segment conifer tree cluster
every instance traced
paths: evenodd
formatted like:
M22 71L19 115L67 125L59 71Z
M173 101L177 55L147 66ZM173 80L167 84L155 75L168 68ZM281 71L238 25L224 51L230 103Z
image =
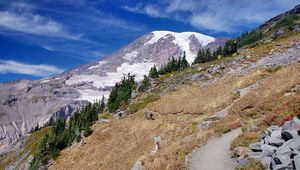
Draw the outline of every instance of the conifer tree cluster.
M263 37L263 36L262 32L254 29L250 32L245 32L240 35L237 39L237 45L239 48L253 43L259 41L257 40L261 40Z
M150 85L151 85L151 81L149 77L145 75L144 74L144 78L142 82L141 83L141 84L138 89L140 92L145 92Z
M181 56L177 59L176 60L173 56L172 59L166 64L165 64L159 69L158 74L162 74L161 75L168 73L173 73L171 72L182 70L188 67L189 67L188 61L186 59L186 55L185 51L182 58Z
M77 112L72 116L67 124L65 120L61 119L58 120L54 123L52 123L52 130L50 134L46 134L40 141L38 144L30 164L30 169L38 169L46 165L49 159L56 159L60 151L61 150L71 145L74 141L78 142L81 138L81 132L86 137L92 133L92 129L90 127L98 118L98 114L103 112L105 106L104 101L104 96L101 102L97 102L93 104L90 103Z
M155 65L150 69L149 73L149 77L152 78L158 78L159 76L158 70L157 69Z
M135 76L136 75L130 75L130 73L126 74L128 75L124 75L121 81L121 82L115 84L115 85L110 93L110 94L107 105L109 110L109 112L114 112L118 109L119 109L121 105L126 105L131 97L132 92L135 87L136 87Z
M198 52L197 56L194 61L193 64L204 63L215 60L219 57L217 56L225 56L223 57L229 56L237 52L237 44L234 40L230 40L226 42L223 48L220 45L215 51L211 52L210 49L200 49Z

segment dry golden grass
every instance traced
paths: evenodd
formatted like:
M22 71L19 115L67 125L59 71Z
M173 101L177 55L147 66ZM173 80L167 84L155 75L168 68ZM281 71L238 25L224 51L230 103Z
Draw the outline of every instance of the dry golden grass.
M217 133L224 133L224 129L229 130L240 126L239 121L237 117L230 116L221 121L218 127L199 130L195 127L201 121L215 111L219 110L232 103L237 96L234 92L235 89L245 87L262 78L261 72L257 71L252 74L244 76L227 76L206 87L201 89L195 86L183 86L173 93L163 96L158 100L145 106L149 109L161 113L155 115L155 120L145 120L142 113L140 111L125 118L119 121L115 120L109 123L98 123L93 126L94 132L90 137L84 139L85 144L82 146L76 146L63 150L53 166L48 169L130 169L137 160L144 160L146 169L183 169L185 157L194 148L205 141L210 137ZM161 150L152 157L150 153L154 146L153 137L160 135L162 139L161 146ZM182 141L186 136L192 136L191 141ZM101 132L106 129L108 131Z
M227 75L207 86L202 88L192 85L182 85L173 92L165 94L159 99L142 106L156 112L155 116L155 120L144 120L141 109L137 112L128 116L121 120L114 120L109 123L96 123L93 127L94 133L84 140L85 144L81 146L76 145L62 151L60 155L55 162L49 169L111 169L115 170L130 169L137 160L141 160L145 162L146 169L183 169L185 165L185 156L190 153L192 149L204 142L210 137L225 132L242 125L254 125L258 122L261 122L267 118L273 119L264 115L272 115L273 109L281 103L291 98L282 97L284 93L294 85L300 83L300 62L286 68L283 68L271 74L262 69L255 70L251 74L242 76L232 75ZM208 128L200 130L196 127L201 121L213 113L224 108L232 103L238 96L234 90L246 87L268 76L269 76L258 88L252 91L236 102L230 110L228 116L221 120L211 124ZM249 55L254 56L254 60L270 52L270 49L276 45L271 43L266 45L258 45L257 50L247 49L244 55ZM150 153L154 146L153 137L160 135L162 139L161 144L161 150L153 156ZM279 40L275 43L283 43L290 42L291 40ZM253 139L251 134L250 137L243 137L246 143L248 139ZM192 138L188 141L182 140L188 136ZM296 37L291 41L297 41L300 37Z
M199 88L199 86L182 86L176 91L172 93L162 96L161 99L148 105L148 108L154 111L158 112L162 114L187 113L198 115L205 114L210 114L225 107L226 106L230 105L237 96L237 94L233 91L240 88L246 87L255 82L263 78L263 74L259 71L257 71L252 74L244 76L228 75L224 77L212 84L203 88Z
M85 144L82 146L74 146L63 151L53 166L48 169L130 169L137 160L141 160L145 161L145 166L151 169L180 169L188 150L189 150L196 146L201 140L205 139L205 135L200 136L196 136L195 124L194 121L201 118L185 114L162 116L155 115L155 120L145 120L142 113L136 113L125 118L119 121L116 120L110 123L98 123L93 126L94 131L92 135L84 140ZM159 134L162 138L161 149L158 154L151 156L150 152L154 147L153 137L158 136ZM191 134L195 134L194 139L190 142L184 142L180 140ZM108 130L104 132L102 131L108 128Z
M233 106L231 110L233 113L240 114L241 117L245 119L256 119L260 117L268 112L273 112L273 109L281 103L282 103L290 98L283 96L286 91L290 90L292 86L296 84L300 84L300 62L286 68L283 68L275 73L274 73L255 90L250 92L236 103Z

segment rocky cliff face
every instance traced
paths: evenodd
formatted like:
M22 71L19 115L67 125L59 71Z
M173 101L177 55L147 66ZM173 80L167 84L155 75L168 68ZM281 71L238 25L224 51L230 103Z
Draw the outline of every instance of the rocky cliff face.
M0 84L0 153L8 148L21 137L27 134L33 128L37 126L42 126L51 120L55 120L59 118L66 118L72 114L79 108L86 103L101 99L102 95L108 97L111 87L120 80L123 74L130 73L136 75L136 80L140 81L144 75L148 74L149 69L154 65L159 66L168 61L169 58L173 56L177 57L186 51L187 60L191 63L194 59L199 48L203 48L209 45L213 47L217 45L222 45L226 42L222 39L218 39L198 33L190 32L177 33L168 31L155 31L145 35L107 57L96 62L84 65L70 70L59 75L35 81L22 80L18 81Z

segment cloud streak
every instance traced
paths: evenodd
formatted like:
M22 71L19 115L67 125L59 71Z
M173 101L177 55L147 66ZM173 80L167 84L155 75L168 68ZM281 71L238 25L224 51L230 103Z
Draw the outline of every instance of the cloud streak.
M0 26L6 29L19 32L37 35L41 35L55 37L59 37L76 40L80 38L80 36L78 35L73 35L67 32L62 24L50 19L46 19L46 18L40 15L29 13L22 13L20 14L8 11L4 11L0 12Z
M195 0L163 0L163 1L140 3L135 6L124 6L123 9L136 13L142 13L154 17L167 18L189 24L200 30L209 30L215 32L224 32L231 33L239 31L242 28L248 29L261 23L272 17L289 9L300 3L298 0L291 0L287 1L277 0L238 0L211 0L207 1Z
M42 77L49 76L53 75L58 74L64 71L63 69L58 68L55 66L44 64L34 65L11 60L0 60L0 74L11 74L9 73L28 75L38 77Z

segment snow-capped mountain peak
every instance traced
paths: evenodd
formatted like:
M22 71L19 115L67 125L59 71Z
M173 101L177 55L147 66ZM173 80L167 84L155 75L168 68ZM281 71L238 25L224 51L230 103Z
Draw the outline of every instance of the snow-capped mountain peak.
M168 31L153 31L143 36L112 54L98 61L72 69L62 74L36 81L18 82L0 86L1 95L0 100L3 101L0 107L9 117L6 117L4 122L0 122L0 138L5 139L0 141L1 146L0 151L8 147L11 141L16 141L20 135L26 133L37 124L41 126L52 119L54 120L63 117L67 117L87 102L93 102L97 99L101 99L103 95L108 98L111 89L116 82L120 81L124 74L130 73L136 75L136 81L141 81L153 65L160 67L162 64L167 62L170 57L179 57L185 50L187 59L190 64L194 60L199 49L207 47L212 44L216 45L217 39L209 36L194 32L185 32L179 33ZM6 90L7 86L18 87L22 88L11 88L11 90ZM18 131L24 127L22 132Z

